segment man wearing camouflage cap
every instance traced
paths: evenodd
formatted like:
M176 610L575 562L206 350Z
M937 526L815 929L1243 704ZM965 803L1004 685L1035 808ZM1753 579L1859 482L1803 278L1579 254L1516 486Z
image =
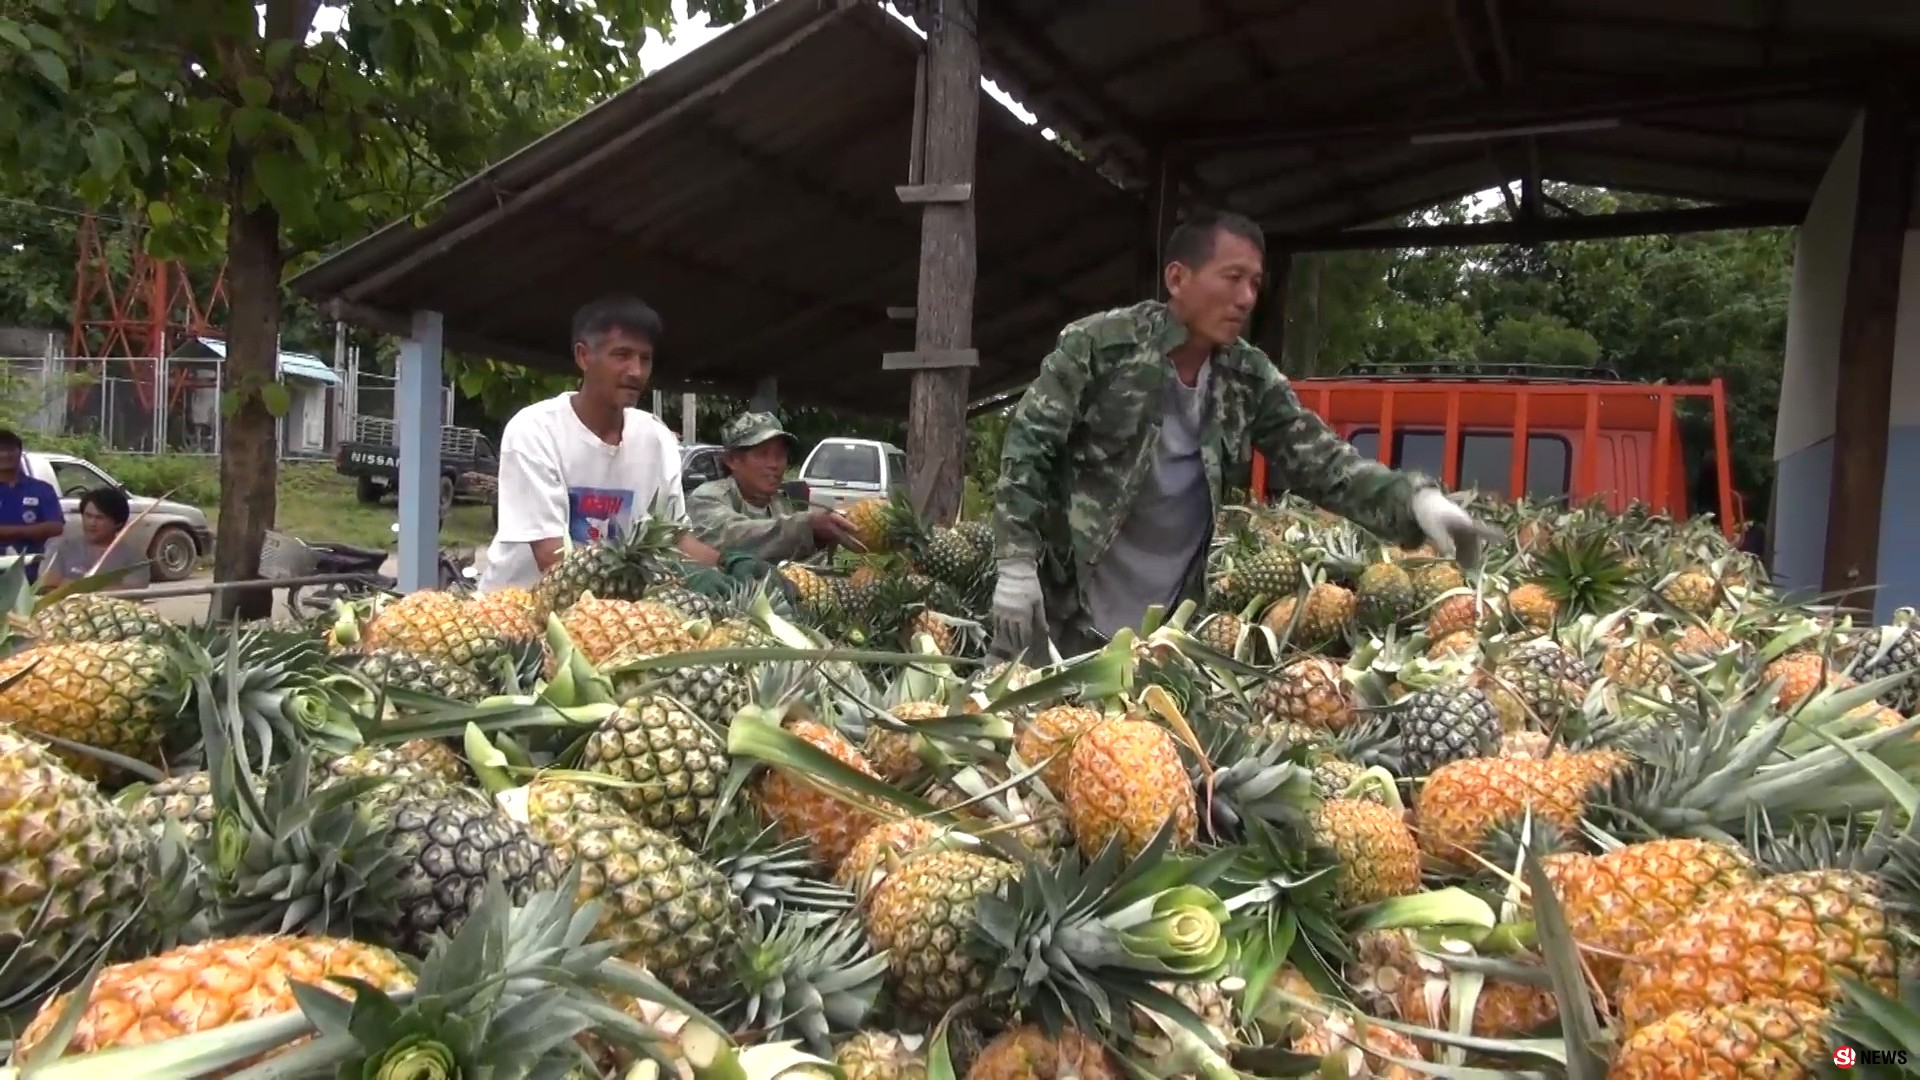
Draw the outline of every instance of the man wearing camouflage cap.
M822 509L807 511L792 508L778 494L798 441L768 412L749 412L732 419L722 431L723 457L729 476L701 485L688 496L687 509L695 536L723 551L747 553L768 562L806 558L823 549L852 540L854 528L842 514Z
M1429 480L1365 459L1301 404L1268 356L1241 338L1262 288L1264 235L1254 222L1229 212L1190 215L1169 237L1163 274L1168 297L1091 316L1067 326L1016 409L1005 438L995 503L997 582L993 608L996 653L1016 657L1050 637L1066 656L1086 651L1122 628L1139 626L1148 607L1200 596L1213 518L1228 486L1245 486L1254 449L1265 455L1276 479L1288 489L1405 547L1425 542L1468 565L1477 561L1483 530Z

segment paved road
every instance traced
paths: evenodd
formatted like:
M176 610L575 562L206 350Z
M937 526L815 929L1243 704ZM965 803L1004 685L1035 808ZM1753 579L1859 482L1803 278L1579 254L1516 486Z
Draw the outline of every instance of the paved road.
M204 621L210 608L210 594L194 595L153 599L147 602L159 613L172 621L188 624ZM286 619L295 617L286 607L286 590L274 590L274 619ZM390 577L398 577L397 558L390 558L380 567L380 572ZM211 571L204 571L190 578L188 582L211 582ZM475 570L485 568L484 547L475 553Z

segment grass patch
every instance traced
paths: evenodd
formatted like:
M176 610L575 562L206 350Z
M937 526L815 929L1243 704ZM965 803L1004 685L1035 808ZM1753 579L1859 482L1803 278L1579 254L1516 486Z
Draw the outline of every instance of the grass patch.
M391 500L378 505L361 504L356 498L354 479L337 474L330 462L283 461L280 465L276 505L276 529L310 542L329 541L368 547L388 547L394 539L390 528L398 519L398 508ZM158 496L172 491L172 498L199 507L217 527L219 491L218 462L216 458L179 455L146 456L102 454L95 461L137 494ZM442 524L442 544L451 547L481 547L492 540L491 506L458 504Z

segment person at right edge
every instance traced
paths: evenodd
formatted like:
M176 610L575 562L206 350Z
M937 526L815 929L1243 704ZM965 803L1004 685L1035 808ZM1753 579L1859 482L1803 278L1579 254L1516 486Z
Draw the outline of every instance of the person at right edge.
M1302 405L1269 357L1241 338L1261 290L1266 246L1259 226L1237 214L1201 211L1183 221L1166 242L1166 302L1150 301L1084 318L1065 327L1016 409L1006 434L995 498L994 527L998 577L993 603L994 653L1044 663L1049 637L1065 657L1093 650L1124 627L1139 627L1148 608L1202 595L1206 551L1227 478L1248 475L1254 449L1266 456L1272 474L1285 488L1404 547L1430 541L1438 552L1475 566L1487 531L1426 478L1365 459Z

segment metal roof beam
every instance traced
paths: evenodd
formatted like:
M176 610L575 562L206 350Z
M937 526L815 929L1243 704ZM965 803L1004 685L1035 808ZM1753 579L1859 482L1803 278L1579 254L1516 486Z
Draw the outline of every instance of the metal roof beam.
M1455 225L1355 229L1285 236L1283 243L1292 251L1380 250L1431 247L1458 247L1509 244L1531 245L1540 243L1798 225L1805 219L1807 204L1791 200L1718 205L1694 208Z

